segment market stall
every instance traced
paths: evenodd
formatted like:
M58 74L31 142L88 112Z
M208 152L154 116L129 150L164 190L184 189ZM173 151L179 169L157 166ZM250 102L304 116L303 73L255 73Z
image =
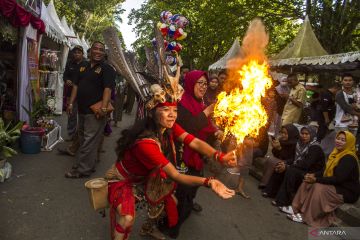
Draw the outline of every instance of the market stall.
M62 99L63 91L63 73L65 68L68 55L70 47L70 41L67 39L71 37L71 34L64 26L61 22L57 14L53 1L50 1L47 7L47 12L50 17L52 22L65 38L65 40L60 43L56 42L54 45L54 41L48 41L52 38L43 38L41 43L40 56L40 65L41 75L40 79L50 79L42 82L46 84L42 86L43 90L46 100L46 102L50 103L54 114L61 115L62 111L63 97Z
M1 31L0 36L0 107L1 117L7 122L15 120L16 116L16 110L18 94L17 92L18 86L17 76L18 78L17 70L18 66L17 63L18 55L17 53L19 29L10 25L3 16L0 16L0 27Z
M276 55L272 57L269 63L271 67L271 72L277 72L289 74L291 72L301 73L299 77L300 81L309 87L318 85L318 77L316 72L312 71L307 71L305 68L301 69L279 67L283 63L289 62L290 59L315 58L324 56L328 54L319 41L316 36L312 28L308 17L306 15L304 22L298 32L294 39L282 50Z
M327 73L339 74L344 73L350 73L356 76L360 76L360 50L355 52L351 52L338 54L326 55L314 57L291 58L287 59L272 60L270 61L271 69L276 71L287 72L302 72L318 74L326 72Z
M10 120L17 118L21 120L28 120L28 116L22 109L23 105L28 106L30 102L30 97L31 93L28 87L29 81L28 67L32 61L28 57L29 43L38 41L39 37L45 30L45 23L39 18L40 12L37 2L32 7L31 12L19 4L14 0L0 0L0 22L1 28L0 51L0 60L1 64L0 71L2 89L1 90L1 112L4 117ZM16 117L15 112L19 114Z

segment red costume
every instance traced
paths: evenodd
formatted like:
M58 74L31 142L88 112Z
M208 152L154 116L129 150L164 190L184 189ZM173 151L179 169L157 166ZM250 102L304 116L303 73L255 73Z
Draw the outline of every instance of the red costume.
M116 168L123 178L119 181L111 183L109 181L109 200L111 207L111 220L113 229L126 235L130 232L130 229L123 229L120 225L116 224L115 217L116 208L121 204L121 214L135 216L135 199L132 186L146 183L146 178L158 168L163 178L166 178L166 174L161 169L168 164L169 160L164 155L159 144L155 139L147 138L144 139L138 139L125 153L121 161L116 162ZM169 225L174 226L177 222L177 215L176 204L170 194L163 199L165 203L165 209L168 215ZM170 144L185 132L179 125L175 123L172 129L169 138ZM188 145L195 138L188 133L183 144Z

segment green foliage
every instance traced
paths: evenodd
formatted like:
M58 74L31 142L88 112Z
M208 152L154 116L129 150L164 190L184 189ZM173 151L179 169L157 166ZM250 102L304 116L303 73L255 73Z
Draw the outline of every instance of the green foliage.
M41 117L44 117L49 116L49 109L44 101L40 100L35 102L34 102L31 110L22 105L22 107L27 114L28 114L30 123L30 126L35 126L36 121Z
M13 27L4 17L0 16L0 30L1 28L0 35L0 40L9 42L13 44L14 46L17 42L18 38L18 29Z
M207 0L187 0L169 1L149 0L137 10L133 10L130 15L130 22L136 24L135 30L139 38L133 45L140 57L144 58L142 47L149 44L153 36L153 22L158 22L161 11L168 10L174 14L179 13L189 18L191 25L187 27L188 37L180 43L185 47L181 55L185 63L192 68L206 69L210 64L216 61L228 51L236 37L244 38L249 22L256 17L262 18L270 35L270 42L268 48L268 56L277 53L289 43L295 36L307 12L309 2L317 2L311 6L310 20L321 43L329 52L334 53L359 49L359 28L355 30L359 23L359 1L340 0L336 1L320 0L309 1L297 0L277 0L273 1L261 0L227 0L223 1ZM330 2L337 6L330 9L324 7ZM339 29L341 29L341 37L339 37ZM341 4L347 5L342 9Z
M139 9L131 12L130 17L130 21L136 24L136 29L139 39L134 43L134 47L139 53L141 46L149 43L152 38L152 22L159 22L159 15L161 11L168 10L174 13L179 13L184 15L189 18L191 25L186 29L189 37L180 43L184 45L184 50L181 55L185 63L193 68L206 68L212 63L224 55L231 46L236 37L244 37L246 31L249 23L253 18L258 17L263 19L271 38L269 49L270 54L285 46L292 38L296 32L299 24L296 21L301 12L300 1L295 0L291 1L261 1L257 0L243 1L239 0L235 1L193 0L187 1L183 0L175 1L155 1L150 0Z
M125 0L109 0L105 1L91 0L69 0L65 1L54 1L57 13L61 19L61 16L65 16L68 23L74 26L75 31L79 33L80 35L85 34L85 37L91 42L97 40L102 41L102 31L107 27L116 25L116 21L121 22L120 14L124 11L121 7L121 3ZM51 1L50 0L43 1L47 4ZM122 38L121 34L119 37Z
M23 124L23 122L19 122L14 126L11 129L11 123L9 123L5 126L3 121L1 117L0 119L0 159L7 158L11 157L17 153L11 146L15 141L16 139L20 137L20 130Z
M327 0L306 0L306 12L318 38L324 48L330 53L338 53L357 50L359 49L360 35L360 0L335 0L331 1Z

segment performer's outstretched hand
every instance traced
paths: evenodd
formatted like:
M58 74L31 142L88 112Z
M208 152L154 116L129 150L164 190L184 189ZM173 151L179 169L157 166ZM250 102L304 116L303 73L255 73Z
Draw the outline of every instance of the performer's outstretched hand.
M237 164L237 159L235 151L231 151L229 152L223 156L222 161L225 166L230 167L235 167Z
M211 179L209 184L212 190L220 197L224 199L228 199L234 196L235 195L235 191L228 188L221 182L215 179Z

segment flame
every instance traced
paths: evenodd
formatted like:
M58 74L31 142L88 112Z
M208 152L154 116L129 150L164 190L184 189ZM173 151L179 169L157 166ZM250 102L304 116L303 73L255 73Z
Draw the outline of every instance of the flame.
M262 59L262 63L260 65L259 60L251 59L245 64L241 66L240 70L236 71L239 77L233 85L239 86L232 89L228 95L225 91L220 93L214 109L214 117L216 124L224 129L224 137L231 133L236 139L238 144L243 142L246 136L256 137L258 135L261 128L266 125L268 117L264 107L261 102L261 98L265 96L266 90L270 88L272 84L272 81L268 73L268 65L266 61Z

